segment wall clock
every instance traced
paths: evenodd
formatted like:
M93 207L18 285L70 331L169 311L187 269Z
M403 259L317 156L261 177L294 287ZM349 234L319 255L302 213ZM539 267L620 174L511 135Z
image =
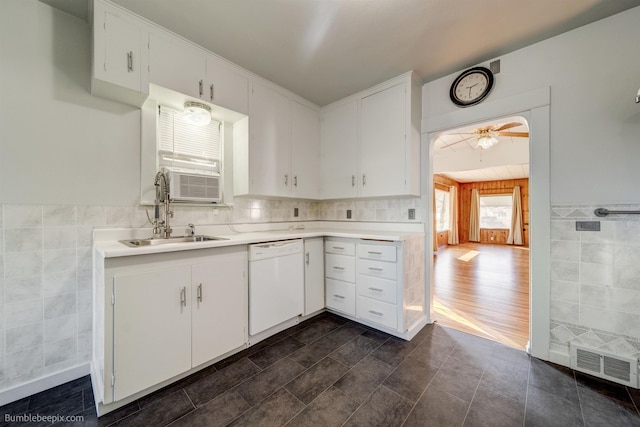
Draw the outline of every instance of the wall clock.
M484 67L473 67L461 73L454 81L450 89L450 97L452 102L457 105L463 107L471 106L479 103L485 99L493 88L494 80L493 73L488 69Z

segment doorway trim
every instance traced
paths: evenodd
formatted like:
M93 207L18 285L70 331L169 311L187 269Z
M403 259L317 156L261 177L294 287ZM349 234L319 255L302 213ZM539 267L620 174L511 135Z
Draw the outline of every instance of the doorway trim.
M529 150L530 172L529 204L530 262L530 342L528 350L532 356L545 360L549 360L550 334L550 153L550 86L481 104L472 108L457 110L437 116L423 117L421 140L421 176L422 200L426 210L422 218L432 218L433 166L433 143L437 134L445 131L483 121L487 121L502 117L520 115L528 121L530 129ZM425 264L428 268L427 302L429 309L429 321L433 321L433 260L432 251L425 249ZM425 248L432 248L433 227L428 223L425 227Z

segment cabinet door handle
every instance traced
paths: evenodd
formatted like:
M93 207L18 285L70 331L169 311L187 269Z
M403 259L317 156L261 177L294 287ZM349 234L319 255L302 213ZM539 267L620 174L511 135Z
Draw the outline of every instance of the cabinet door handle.
M183 307L186 307L186 287L183 287L180 292L180 302Z
M383 313L377 311L371 310L369 310L369 313L373 314L377 316L383 316Z
M305 261L308 266L310 263L310 254L311 253L307 252L305 254Z
M130 50L127 54L127 66L128 72L133 72L133 52L131 51Z
M297 175L295 175L294 178L294 187L297 187Z
M373 287L369 287L370 290L378 292L383 292L383 289Z
M333 294L334 297L337 298L341 299L345 299L345 297L337 294Z
M366 174L363 174L362 177L362 182L363 186L366 185Z
M355 175L352 175L351 179L352 187L355 187L356 181Z
M213 101L214 99L214 86L212 83L210 86L210 100Z
M202 289L202 285L201 282L198 286L197 291L197 300L198 302L202 302L203 300Z
M202 97L203 93L203 80L200 80L199 83L199 96Z
M288 174L285 174L284 177L284 182L285 186L288 186Z
M380 272L384 270L381 268L371 267L367 268L372 271L375 271Z

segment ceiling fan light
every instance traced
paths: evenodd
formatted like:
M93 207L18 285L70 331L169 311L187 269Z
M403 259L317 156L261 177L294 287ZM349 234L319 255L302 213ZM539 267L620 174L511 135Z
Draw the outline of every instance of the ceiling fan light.
M208 125L211 121L211 109L208 105L197 102L189 101L184 104L184 112L183 112L185 120L186 120L192 124L199 126L203 126Z
M498 143L498 139L496 137L489 135L483 135L479 137L478 138L476 147L485 150L490 148Z

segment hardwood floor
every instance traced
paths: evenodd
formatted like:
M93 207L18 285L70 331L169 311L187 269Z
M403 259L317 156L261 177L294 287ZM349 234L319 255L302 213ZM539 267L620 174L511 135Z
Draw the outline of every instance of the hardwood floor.
M524 350L529 339L529 249L504 245L492 245L473 243L465 243L455 246L442 246L434 257L434 317L439 324L493 340Z

